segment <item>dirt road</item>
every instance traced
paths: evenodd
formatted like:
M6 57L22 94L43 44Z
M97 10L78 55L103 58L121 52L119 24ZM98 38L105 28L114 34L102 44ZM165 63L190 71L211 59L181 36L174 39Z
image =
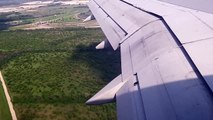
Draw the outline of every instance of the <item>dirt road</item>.
M12 120L17 120L16 114L13 108L13 103L12 105L11 99L8 92L5 82L2 75L1 70L0 73L0 80L1 80L5 95L8 103L12 118Z

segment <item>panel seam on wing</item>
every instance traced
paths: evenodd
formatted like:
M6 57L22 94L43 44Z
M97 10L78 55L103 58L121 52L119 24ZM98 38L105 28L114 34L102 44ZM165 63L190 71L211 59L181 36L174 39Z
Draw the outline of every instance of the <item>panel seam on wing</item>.
M115 23L117 23L115 24L119 26L120 29L121 27L121 29L125 34L125 36L128 34L127 31L123 30L125 29L119 25L107 12L95 1L97 0L93 0L99 7L111 20Z

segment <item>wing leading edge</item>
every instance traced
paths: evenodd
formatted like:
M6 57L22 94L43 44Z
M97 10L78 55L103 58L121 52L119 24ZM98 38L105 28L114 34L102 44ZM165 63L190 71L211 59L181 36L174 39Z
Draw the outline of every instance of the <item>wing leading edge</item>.
M212 92L213 88L213 57L210 55L213 51L213 22L209 21L209 19L213 19L213 15L211 14L182 7L154 0L141 0L140 3L138 1L122 0L90 0L89 4L88 4L93 14L99 23L108 40L114 49L120 47L121 55L121 59L122 73L87 102L89 104L101 104L116 101L117 109L118 119L123 120L155 120L176 119L187 120L191 119L200 120L209 120L213 119L213 96Z

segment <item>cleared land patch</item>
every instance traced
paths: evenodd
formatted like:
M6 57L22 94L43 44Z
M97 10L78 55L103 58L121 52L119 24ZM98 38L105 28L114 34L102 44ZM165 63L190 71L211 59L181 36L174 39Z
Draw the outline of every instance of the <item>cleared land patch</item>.
M85 101L87 100L105 85L110 80L117 76L120 72L120 61L119 53L105 50L95 50L94 47L104 36L100 29L88 29L76 28L74 29L57 29L43 30L21 31L9 31L11 32L4 31L0 32L0 48L5 57L1 60L0 64L3 69L3 74L13 102L18 119L23 120L29 119L44 120L54 120L52 119L68 120L83 119L81 120L100 119L106 120L116 119L115 106L114 104L99 106L86 106Z
M48 5L24 10L24 8L20 11L1 12L1 9L0 12L0 30L11 30L24 29L28 30L41 29L60 28L81 27L87 27L85 28L92 27L96 27L99 25L94 21L92 21L84 23L83 21L87 16L91 14L88 7L84 4L80 5L68 5L54 4L50 4ZM18 8L22 7L17 5L16 7ZM6 9L12 9L8 7L9 8L5 8L5 10L6 11Z

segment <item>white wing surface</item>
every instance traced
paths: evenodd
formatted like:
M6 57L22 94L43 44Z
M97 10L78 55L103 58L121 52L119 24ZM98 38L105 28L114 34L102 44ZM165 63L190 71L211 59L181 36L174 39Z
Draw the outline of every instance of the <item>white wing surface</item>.
M87 102L87 104L101 104L116 101L118 119L121 120L213 120L213 31L213 6L213 1L209 0L205 1L199 0L162 0L160 1L154 0L91 0L88 5L114 50L120 47L121 59L122 73Z

